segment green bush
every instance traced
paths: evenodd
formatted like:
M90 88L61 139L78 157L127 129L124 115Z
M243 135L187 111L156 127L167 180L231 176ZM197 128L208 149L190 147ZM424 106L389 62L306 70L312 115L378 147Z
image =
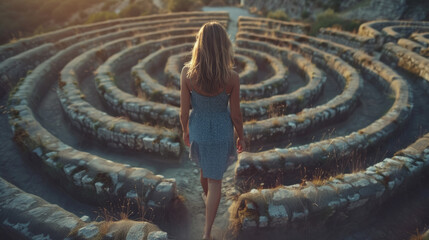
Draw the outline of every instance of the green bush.
M93 14L90 15L86 21L86 23L92 23L109 20L111 19L115 19L119 17L116 13L107 11L103 11L101 12L97 12Z
M320 28L333 27L334 27L347 31L354 31L358 29L361 22L357 20L349 20L341 18L337 13L335 13L333 9L328 9L323 12L317 15L316 20L313 24L312 23L310 34L314 36L315 35L319 32Z
M134 17L138 16L142 14L143 10L138 4L132 3L121 10L119 14L120 17Z
M289 19L288 15L282 10L277 10L273 12L272 11L268 12L268 13L267 17L273 19L285 21L288 21Z

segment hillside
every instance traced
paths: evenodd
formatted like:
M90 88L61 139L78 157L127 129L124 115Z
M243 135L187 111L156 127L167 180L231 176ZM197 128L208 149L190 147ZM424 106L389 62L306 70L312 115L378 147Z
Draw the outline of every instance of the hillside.
M296 19L301 19L307 16L313 20L317 14L329 8L340 14L341 17L348 19L370 20L381 19L387 19L394 20L401 19L424 20L428 20L429 16L429 1L407 0L322 0L269 0L265 1L251 0L245 0L244 5L249 8L258 11L263 15L269 11L282 10L290 17Z
M40 0L36 1L32 0L6 0L0 2L0 45L16 39L54 30L67 26L104 20L122 17L128 17L158 13L159 9L154 4L151 0Z

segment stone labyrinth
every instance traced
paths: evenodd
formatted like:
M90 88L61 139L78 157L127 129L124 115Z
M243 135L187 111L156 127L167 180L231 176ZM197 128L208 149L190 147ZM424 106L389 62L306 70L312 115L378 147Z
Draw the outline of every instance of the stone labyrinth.
M393 21L375 21L362 24L357 34L331 29L322 29L317 37L308 36L309 24L279 21L262 18L240 17L235 41L236 67L241 83L241 108L245 123L244 128L249 147L227 174L232 183L224 185L230 216L228 220L240 234L252 230L275 229L283 231L298 231L310 222L317 233L331 223L337 223L355 215L369 216L374 209L419 180L429 167L429 133L414 134L406 123L413 117L415 101L427 102L429 79L429 22ZM43 121L35 114L48 90L54 88L65 116L76 132L109 148L126 150L136 154L143 151L166 166L188 154L181 139L179 116L179 74L184 63L189 59L196 32L207 21L216 20L228 27L229 15L225 12L189 12L122 19L72 27L17 41L0 47L1 95L8 94L8 118L17 144L30 153L32 161L37 161L47 175L80 201L100 206L129 199L132 208L143 209L147 219L154 219L153 223L128 221L112 223L86 221L36 196L28 194L3 180L0 189L2 223L20 236L62 238L71 232L70 236L88 239L99 236L110 237L142 235L144 239L167 239L167 233L156 226L179 196L175 178L167 178L147 169L113 161L96 154L80 150L62 141L62 136L54 135L48 121ZM392 155L379 157L371 153L381 145L389 145ZM399 147L388 142L408 130L410 135ZM350 165L354 158L361 159L376 158L357 166ZM415 89L419 89L419 98L413 98ZM93 91L85 90L90 83Z

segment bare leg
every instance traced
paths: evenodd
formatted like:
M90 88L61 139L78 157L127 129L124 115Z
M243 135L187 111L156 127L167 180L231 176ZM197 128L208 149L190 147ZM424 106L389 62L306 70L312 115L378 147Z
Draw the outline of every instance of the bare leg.
M210 239L211 229L216 215L220 200L221 196L221 190L222 180L216 180L208 178L208 193L207 197L206 216L203 239Z
M200 181L205 195L207 196L208 190L208 182L207 178L204 178L203 176L203 172L201 168L200 171Z

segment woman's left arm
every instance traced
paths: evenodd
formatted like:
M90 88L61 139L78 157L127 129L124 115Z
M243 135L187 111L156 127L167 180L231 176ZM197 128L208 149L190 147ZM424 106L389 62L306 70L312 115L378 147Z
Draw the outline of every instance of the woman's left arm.
M190 146L189 137L189 127L188 123L189 119L190 101L190 91L187 84L187 76L186 78L187 68L183 66L180 79L180 88L181 92L180 97L180 120L182 128L183 136L183 140L186 146Z

